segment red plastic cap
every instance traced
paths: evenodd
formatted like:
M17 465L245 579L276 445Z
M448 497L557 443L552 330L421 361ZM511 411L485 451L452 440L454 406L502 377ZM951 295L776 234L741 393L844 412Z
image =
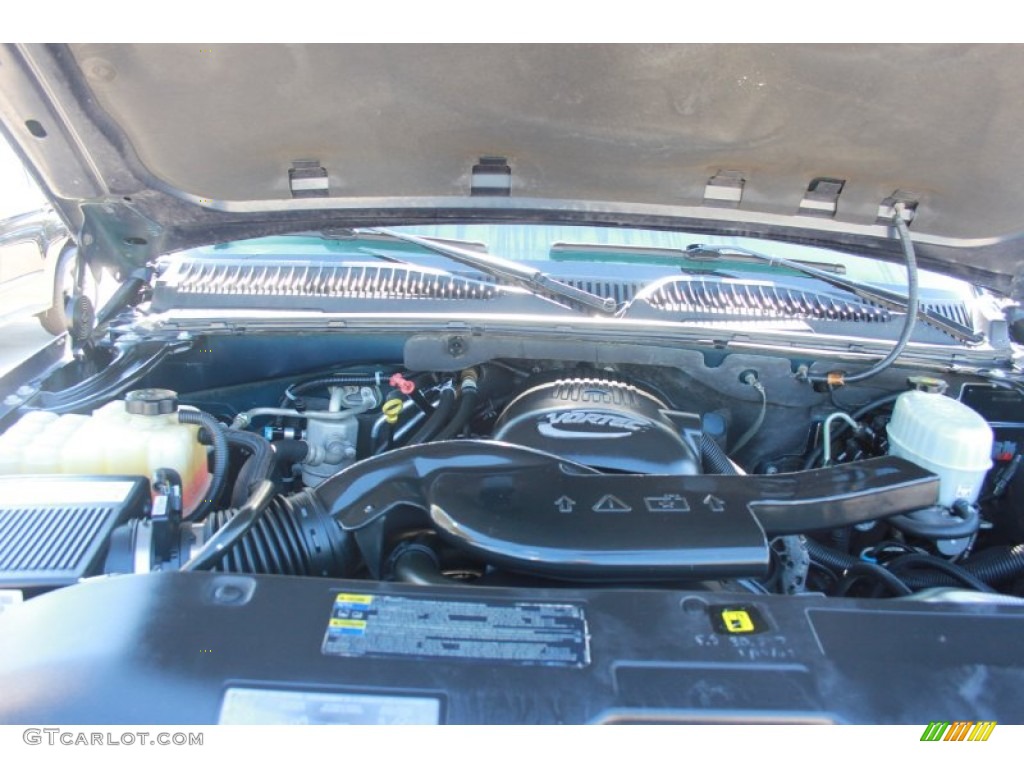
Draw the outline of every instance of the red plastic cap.
M415 383L407 379L400 373L393 374L389 380L389 384L399 390L404 395L408 395L412 393L416 387Z

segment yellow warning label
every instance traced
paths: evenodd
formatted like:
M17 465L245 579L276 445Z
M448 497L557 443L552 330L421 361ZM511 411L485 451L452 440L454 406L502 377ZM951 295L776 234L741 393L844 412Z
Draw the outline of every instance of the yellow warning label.
M756 629L753 622L747 611L743 610L722 610L722 618L726 631L730 633L743 633L752 632Z
M342 593L337 595L336 602L340 603L361 604L367 605L373 602L373 595L351 594Z
M330 621L330 627L336 628L365 629L367 624L366 620L344 619L332 618Z

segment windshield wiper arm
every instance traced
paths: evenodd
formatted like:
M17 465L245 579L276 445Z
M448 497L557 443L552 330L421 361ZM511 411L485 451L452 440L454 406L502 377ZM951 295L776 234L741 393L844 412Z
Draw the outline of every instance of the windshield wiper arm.
M507 281L538 295L566 301L595 310L606 315L614 315L617 309L615 300L610 297L602 297L558 280L543 272L525 266L516 262L490 254L470 250L429 238L383 229L374 228L357 230L385 236L413 244L475 269L497 279Z
M723 246L691 245L685 251L687 259L706 257L710 260L728 258L731 253L739 254L767 264L798 272L849 292L864 300L873 302L888 309L904 312L908 310L907 299L900 294L845 278L802 262L765 254L739 247ZM978 344L984 341L984 336L974 332L971 328L918 306L917 315L919 320L967 344Z

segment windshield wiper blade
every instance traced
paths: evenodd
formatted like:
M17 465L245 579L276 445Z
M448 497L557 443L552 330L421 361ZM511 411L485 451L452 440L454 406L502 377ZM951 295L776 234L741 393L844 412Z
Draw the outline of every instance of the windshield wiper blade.
M735 253L771 265L798 272L849 292L864 300L873 302L888 309L904 312L908 310L907 299L900 294L851 280L807 264L734 246L724 246L690 245L685 252L687 258L724 259ZM917 312L917 319L967 344L980 344L985 340L984 335L975 333L973 329L919 306Z
M499 280L503 280L519 286L534 294L553 299L558 299L591 309L606 315L614 315L617 309L615 300L610 297L602 297L558 280L545 273L501 257L460 247L433 239L385 229L374 228L356 230L356 232L383 235L415 245L475 269Z
M555 242L550 249L551 258L555 260L576 260L575 255L581 253L588 257L593 256L604 257L628 254L631 259L640 259L643 263L677 265L681 260L702 261L700 255L693 256L685 249L675 247L653 246L634 244L621 244L562 242ZM812 262L795 259L794 263L811 265L823 270L842 275L846 273L846 266L840 263ZM760 263L760 260L743 253L730 253L730 261L740 263ZM715 274L717 270L702 269L698 270L681 267L682 271L688 273Z

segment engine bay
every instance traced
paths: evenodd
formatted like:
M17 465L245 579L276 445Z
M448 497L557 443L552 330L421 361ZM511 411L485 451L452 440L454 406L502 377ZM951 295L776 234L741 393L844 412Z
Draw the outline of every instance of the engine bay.
M0 516L0 585L31 595L95 576L180 570L403 582L449 587L577 587L587 584L731 592L994 601L1023 593L1024 558L1015 484L1022 397L1016 390L975 377L937 378L891 371L868 386L821 392L794 381L787 360L742 355L698 372L666 365L607 365L539 359L493 359L455 370L417 370L406 364L349 362L255 380L241 341L225 339L162 358L112 389L103 372L76 371L78 381L16 417L0 439L0 473L5 491ZM215 373L201 360L206 349L238 357ZM124 361L113 360L104 369L123 372Z

